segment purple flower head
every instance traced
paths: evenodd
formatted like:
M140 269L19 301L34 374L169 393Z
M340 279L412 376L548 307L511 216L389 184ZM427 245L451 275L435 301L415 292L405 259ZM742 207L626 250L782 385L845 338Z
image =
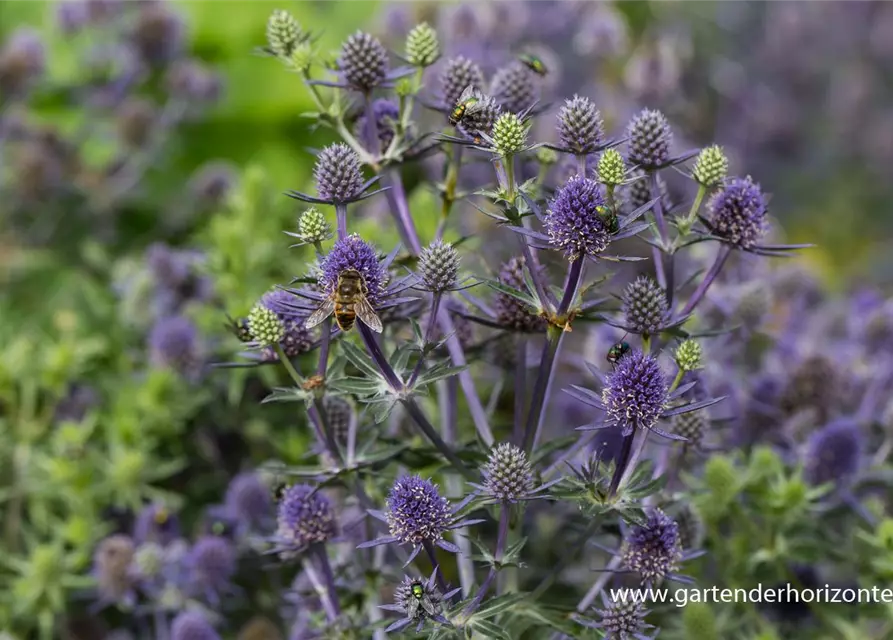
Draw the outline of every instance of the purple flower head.
M731 245L746 249L754 247L768 230L767 214L768 210L767 204L759 186L748 175L747 179L734 178L727 182L725 186L712 197L708 205L708 216L707 221L713 234L722 238Z
M223 537L214 535L206 535L198 539L190 552L188 563L190 571L190 583L200 593L214 596L226 590L230 585L230 581L236 569L236 552L230 541Z
M345 82L352 88L362 92L369 92L385 80L389 69L387 51L378 39L367 33L358 30L343 43L339 60L339 68Z
M546 327L546 319L532 312L533 310L516 297L502 292L497 292L493 301L495 319L500 325L512 330L520 332L538 333L544 331ZM524 274L525 262L524 257L514 257L501 266L498 279L500 283L518 290L524 291L526 287Z
M452 591L447 594L442 594L436 585L436 570L429 579L404 576L402 583L396 587L394 594L394 605L382 605L383 609L400 613L405 617L393 623L385 630L389 633L397 632L413 624L417 624L417 630L421 631L426 621L430 620L442 624L449 624L443 614L443 601L453 596L458 590Z
M479 66L474 62L461 55L447 60L440 74L441 93L444 106L451 108L455 105L466 87L471 86L476 89L481 90L484 84L483 75Z
M220 640L220 637L202 613L192 610L180 612L174 619L172 623L170 636L171 640Z
M314 544L323 544L333 538L337 533L337 524L332 504L326 496L311 485L301 484L287 488L279 503L277 518L277 538L283 555L293 555L304 551Z
M145 507L138 516L134 525L134 538L138 543L153 542L163 545L167 544L178 538L180 533L179 520L167 507L161 504L152 504Z
M621 427L624 435L631 434L636 428L652 429L662 415L668 395L668 384L657 360L637 349L620 358L613 372L607 374L602 394L602 401L606 408L607 420Z
M493 77L490 87L490 93L503 110L518 114L532 107L539 97L537 87L534 81L534 74L521 62L516 61L498 70Z
M356 198L362 192L364 183L360 167L360 159L356 152L347 145L342 143L337 143L324 148L319 155L314 170L314 174L320 199L336 203L348 202Z
M202 205L211 208L220 205L227 197L238 180L238 173L234 166L227 162L218 160L205 163L196 170L190 179L190 191Z
M833 422L814 433L808 442L805 457L805 477L813 485L833 483L837 486L846 485L858 472L864 447L864 439L858 426L853 420L842 419Z
M483 470L485 491L490 497L505 503L513 503L528 497L534 489L534 481L532 468L525 452L520 448L509 443L502 443L492 449L488 461Z
M181 315L160 319L152 328L149 337L149 345L150 359L156 366L169 367L183 374L193 372L199 363L199 346L197 330L191 320Z
M206 67L191 60L178 61L171 67L166 77L167 85L172 95L182 100L198 105L215 102L220 99L223 87L221 78L216 74Z
M633 528L626 537L623 553L623 562L625 567L638 573L645 584L658 584L665 578L675 573L682 558L682 551L677 524L660 509L652 509L648 514L646 523Z
M132 570L135 548L133 540L130 536L120 534L107 537L100 542L94 554L93 561L93 575L96 581L98 593L102 602L110 603L132 604L135 598L133 590L134 584L134 575Z
M304 317L298 317L298 312L293 308L294 302L294 296L286 291L279 289L275 289L264 294L259 302L261 306L275 313L284 328L284 334L279 343L288 357L295 357L310 350L313 342L310 330L306 329ZM276 354L271 350L271 358Z
M170 8L167 3L155 2L140 4L135 21L130 33L130 40L144 61L151 66L162 66L170 62L181 53L184 42L184 27L182 21Z
M600 113L593 103L588 98L575 95L572 99L568 99L559 111L557 127L560 141L565 148L576 154L587 155L595 152L604 143L604 125Z
M262 481L258 474L251 472L239 473L232 479L226 491L225 504L227 512L240 521L251 526L255 526L263 522L271 513L272 503L269 490Z
M154 243L148 248L146 256L147 267L155 282L156 308L160 314L176 314L190 301L206 301L213 295L213 287L211 281L199 272L199 266L202 256L195 251L177 250L163 243Z
M391 535L404 544L420 545L424 542L439 542L453 521L452 511L448 500L439 494L437 486L430 481L417 476L403 475L394 484L387 498L387 519Z
M638 114L630 121L627 131L630 162L647 169L659 167L667 163L670 158L669 154L672 137L672 132L666 118L660 111L645 109Z
M372 106L381 149L385 151L388 149L395 135L396 124L399 120L400 116L399 107L394 101L383 98L375 99ZM357 120L355 124L355 134L360 140L364 134L366 125L366 117L363 113Z
M45 68L45 51L44 46L37 32L31 29L21 28L13 32L0 50L0 91L5 97L21 93L38 76L42 74Z
M602 629L605 640L649 640L650 636L644 634L654 626L646 624L645 619L649 612L642 602L609 601L603 592L602 598L604 605L604 609L596 609L595 613L599 616L600 620L596 622L580 618L576 620L588 628Z
M607 248L610 238L609 232L600 214L600 209L606 205L597 182L576 174L570 178L558 191L550 203L545 219L545 226L553 246L563 251L566 258L571 261L587 256L596 256Z
M356 270L361 274L367 289L366 297L374 308L381 302L389 275L380 263L375 249L356 234L337 240L330 252L323 259L320 266L319 284L326 295L331 294L336 288L340 275L347 270Z
M623 297L623 313L625 318L626 328L635 333L651 335L659 332L667 320L668 312L668 304L665 292L660 287L653 279L647 276L641 276L626 287Z

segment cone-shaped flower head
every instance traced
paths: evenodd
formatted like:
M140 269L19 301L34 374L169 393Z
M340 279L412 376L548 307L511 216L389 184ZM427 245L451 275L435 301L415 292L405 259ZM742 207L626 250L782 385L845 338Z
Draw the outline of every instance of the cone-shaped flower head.
M831 423L813 434L808 443L805 458L805 475L808 481L814 485L833 483L837 486L846 485L856 474L859 469L864 443L864 439L857 424L851 420L843 419Z
M151 361L158 366L170 367L182 373L186 373L192 370L197 366L200 355L197 329L190 319L183 316L174 316L160 319L152 328L149 335L149 349Z
M440 54L440 48L437 34L433 28L428 24L424 22L414 27L407 35L406 44L406 57L409 63L418 67L427 67L433 64L438 58Z
M492 133L494 148L500 155L504 156L521 152L525 147L529 127L530 126L514 113L504 113L497 118L493 126Z
M493 305L497 322L502 326L520 332L535 333L544 331L546 327L545 319L535 314L531 308L518 299L506 293L497 292L494 298ZM523 257L514 257L502 265L498 278L499 282L509 287L522 291L526 290L524 273L525 261Z
M634 350L618 360L613 371L607 375L602 393L602 401L606 408L608 420L622 427L624 435L631 433L635 428L650 429L655 426L664 409L668 394L668 384L655 358L638 350Z
M400 116L398 105L394 101L384 98L380 98L373 101L372 109L375 118L378 137L380 144L381 150L387 150L393 140L396 130L396 125ZM355 127L355 132L358 137L361 137L365 131L366 121L366 117L363 113L357 120Z
M287 550L293 552L301 552L314 544L327 542L337 534L337 525L332 504L325 495L310 485L302 484L288 487L280 499L277 516L277 537Z
M297 231L299 239L304 243L308 244L312 244L326 241L332 237L332 229L324 214L314 207L310 207L302 213L298 220Z
M520 113L533 106L538 97L537 87L534 82L534 74L522 62L516 61L498 70L491 80L490 93L503 110L515 113Z
M697 182L705 187L712 187L720 184L725 178L728 173L729 162L722 148L717 145L704 148L699 154L692 171L692 175Z
M694 371L703 367L702 358L702 349L700 343L691 339L686 339L676 349L674 356L677 365L681 371L688 372Z
M488 96L483 96L478 104L476 104L474 109L468 109L457 127L468 136L472 138L479 138L482 134L487 135L493 135L495 124L500 113L500 108L494 99Z
M285 335L285 325L276 312L261 304L257 304L251 310L248 317L248 328L253 339L260 345L264 346L277 344L281 342Z
M107 537L100 542L95 552L93 560L93 573L97 583L97 589L100 596L105 602L122 602L132 596L133 582L131 567L134 558L135 548L132 538L126 535L119 534Z
M651 180L640 168L630 172L629 179L632 180L625 189L626 207L628 211L632 211L646 204L657 197L658 193L652 193ZM658 175L657 179L661 200L665 210L669 210L671 206L667 184L662 176Z
M404 620L393 625L388 629L392 632L415 623L420 629L427 619L439 622L445 622L442 615L443 607L443 596L437 588L434 580L427 580L405 576L403 580L396 588L394 594L394 600L396 607L406 616Z
M445 105L450 108L454 107L466 87L471 86L476 89L482 89L484 82L483 75L480 68L477 64L463 56L458 56L447 61L440 75L441 93Z
M435 293L441 293L453 289L457 284L460 259L458 252L451 244L436 240L421 250L419 257L418 270L426 289Z
M705 527L702 515L698 509L691 503L686 503L675 513L675 518L678 528L679 537L681 548L685 551L700 549L703 543L705 534Z
M493 498L505 503L514 503L528 496L534 488L534 482L532 468L525 452L515 445L508 443L501 443L491 451L488 461L483 470L485 480L484 485L487 493Z
M631 598L629 602L617 601L607 602L604 609L597 609L596 612L601 620L594 627L601 629L605 632L604 640L630 640L647 637L645 633L649 627L644 620L648 612L643 602L633 602Z
M732 245L745 249L755 246L768 230L768 207L759 185L753 182L751 177L743 178L734 178L727 182L724 187L713 196L708 205L708 221L712 232Z
M604 151L599 158L596 171L599 182L607 185L611 185L615 186L620 184L624 181L626 172L625 162L621 154L615 149L611 148Z
M369 92L385 80L389 69L387 51L380 41L372 35L358 30L356 33L348 37L342 46L339 67L347 84L352 88L362 92Z
M654 585L658 584L667 576L677 571L679 563L682 558L682 553L677 524L660 509L652 509L647 516L647 520L643 525L634 527L629 533L625 542L623 554L623 562L626 568L637 571L645 584Z
M649 335L656 333L666 321L668 312L668 304L665 292L653 279L647 276L640 276L626 287L623 298L623 311L627 328L635 333Z
M257 525L264 521L271 513L272 505L269 490L257 473L245 472L235 476L228 485L225 497L225 505L229 513L238 520L250 525Z
M269 47L276 55L285 58L290 58L296 47L306 39L299 23L287 10L274 10L267 22L266 34Z
M397 479L387 498L387 519L391 534L404 544L420 545L424 542L436 542L441 540L445 532L453 520L452 513L448 500L439 494L437 486L430 481L417 476L404 475Z
M673 427L672 432L677 435L684 437L689 441L688 446L698 447L702 441L708 424L707 416L703 410L678 414L672 418Z
M627 134L629 138L628 147L629 161L646 169L662 166L671 158L669 154L672 137L672 132L666 118L660 111L645 109L635 116L628 125Z
M229 587L231 579L236 569L236 552L231 542L224 537L213 535L207 535L199 538L190 551L189 561L191 582L202 592L209 591L217 594Z
M314 170L318 194L321 199L337 203L350 201L361 193L364 183L360 165L360 159L354 150L344 143L337 143L324 148L319 155Z
M600 112L589 98L574 95L573 99L566 100L559 112L557 127L560 140L565 148L576 154L586 154L593 153L604 141L604 124Z
M350 424L354 417L354 411L349 401L340 396L332 395L325 395L323 403L324 407L329 423L335 437L336 441L343 444L347 442Z
M284 290L275 289L266 293L252 310L249 316L248 324L249 330L258 344L266 346L279 343L288 358L295 357L308 351L312 343L310 331L305 327L304 320L296 316L296 311L289 306L294 297Z
M364 241L355 233L337 241L330 252L323 258L320 267L319 285L327 295L332 293L336 288L340 275L347 270L356 270L361 274L367 289L366 296L372 306L376 307L379 303L386 286L388 277L386 270L382 267L374 248Z
M545 226L553 246L563 251L566 258L571 261L586 256L596 256L606 249L610 240L609 233L601 214L606 204L598 183L582 176L576 175L570 178L558 191L550 203L545 218Z
M220 640L220 637L202 613L194 610L180 612L174 619L171 628L170 640Z

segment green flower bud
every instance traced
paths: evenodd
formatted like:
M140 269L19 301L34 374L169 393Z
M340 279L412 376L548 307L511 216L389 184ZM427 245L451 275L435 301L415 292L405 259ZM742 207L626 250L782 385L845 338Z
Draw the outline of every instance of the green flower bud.
M692 172L692 177L700 184L705 187L711 187L720 184L728 174L729 162L721 147L717 145L713 145L702 150L698 156Z
M413 87L413 83L407 78L402 78L396 83L395 88L395 92L398 97L404 98L414 93Z
M554 165L558 159L558 155L554 150L547 147L540 147L537 151L536 157L538 162L542 165L549 166Z
M268 19L266 34L269 47L276 55L285 58L290 58L297 45L304 39L303 32L299 23L287 10L275 10Z
M691 339L687 339L680 344L677 348L674 355L677 365L681 371L688 372L702 368L702 349L699 343Z
M259 304L253 307L248 317L248 324L249 330L252 336L257 343L263 346L279 344L285 335L285 327L282 321L274 311Z
M298 223L298 233L299 237L304 243L313 244L327 240L332 237L332 231L330 226L324 215L313 206L303 212L299 218Z
M708 460L704 470L704 484L710 492L717 500L708 504L711 508L718 507L720 503L726 503L737 495L739 488L739 474L730 458L723 456L714 456Z
M436 33L431 26L423 22L412 29L407 36L406 45L406 57L410 64L419 67L427 67L433 64L438 58L440 54L438 38Z
M708 604L697 602L688 603L688 606L683 608L682 619L686 637L691 638L697 638L700 640L718 640L719 637L715 613Z
M297 45L292 52L289 59L289 64L297 71L301 73L306 73L309 69L313 61L314 55L311 45L305 42Z
M620 153L615 149L611 148L605 150L599 158L596 170L599 181L604 184L615 186L623 182L626 171L624 160Z
M517 153L523 150L527 139L528 127L516 114L510 113L503 113L496 121L493 127L492 137L494 142L494 148L499 154L504 156Z

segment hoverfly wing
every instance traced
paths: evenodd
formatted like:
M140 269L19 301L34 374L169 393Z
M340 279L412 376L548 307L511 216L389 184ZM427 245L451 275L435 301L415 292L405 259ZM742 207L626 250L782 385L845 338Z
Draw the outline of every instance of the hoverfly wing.
M460 95L457 101L457 104L463 104L468 100L474 98L478 98L480 97L477 91L473 85L467 85Z
M306 329L310 329L320 324L327 318L335 312L335 301L329 298L324 301L320 307L309 316L305 322L304 326Z
M380 319L365 296L360 296L354 306L355 311L360 320L375 332L382 333L383 329L382 323Z
M422 608L429 616L433 617L437 615L437 611L433 603L426 594L419 602Z

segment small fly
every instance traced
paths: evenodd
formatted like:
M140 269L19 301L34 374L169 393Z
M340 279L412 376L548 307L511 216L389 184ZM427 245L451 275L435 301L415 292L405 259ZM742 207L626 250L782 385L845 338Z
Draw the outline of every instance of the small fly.
M548 73L548 69L542 60L542 59L537 56L530 53L523 53L518 56L518 60L525 65L528 69L541 76L546 76Z
M451 125L455 126L467 115L474 112L475 107L482 101L482 94L470 84L463 91L456 103L449 116L449 121Z
M417 580L411 583L410 590L412 597L408 604L407 611L407 617L414 620L420 616L420 610L430 617L434 617L438 615L438 611L436 605L429 597L426 592L423 583Z
M623 341L614 344L609 349L606 356L607 361L615 367L621 358L630 353L631 347L628 342Z

